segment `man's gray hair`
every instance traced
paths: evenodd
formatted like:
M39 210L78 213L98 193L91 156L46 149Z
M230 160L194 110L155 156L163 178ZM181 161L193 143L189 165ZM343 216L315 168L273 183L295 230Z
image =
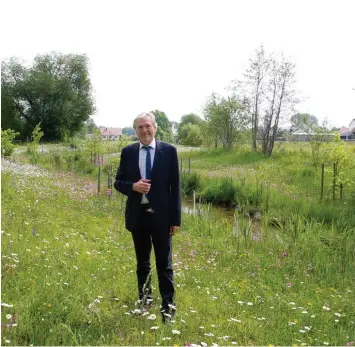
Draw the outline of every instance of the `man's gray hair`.
M143 118L148 117L150 118L152 123L155 128L157 128L157 124L158 125L156 121L155 116L152 112L146 113L148 112L144 112L140 114L134 119L133 126L133 127L136 131L137 122L138 120Z

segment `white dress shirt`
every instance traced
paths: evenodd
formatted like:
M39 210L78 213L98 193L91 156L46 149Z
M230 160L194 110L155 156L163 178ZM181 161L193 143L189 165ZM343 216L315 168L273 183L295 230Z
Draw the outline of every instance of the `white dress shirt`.
M140 142L139 157L139 166L141 177L145 179L146 177L146 162L147 150L141 147L145 146L141 143ZM150 148L149 148L151 159L151 167L153 166L155 153L156 144L156 140L154 138L153 141L149 144ZM149 202L145 194L143 194L141 203L144 204L150 203Z

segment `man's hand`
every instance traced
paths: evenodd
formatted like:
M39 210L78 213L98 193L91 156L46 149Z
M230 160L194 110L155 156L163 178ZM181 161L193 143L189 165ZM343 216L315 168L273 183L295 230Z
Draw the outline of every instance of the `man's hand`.
M172 236L178 231L180 227L178 226L170 226L170 235L172 235Z
M144 179L143 178L138 181L139 182L133 183L132 189L137 192L143 194L147 194L150 190L151 186L150 181L152 180Z

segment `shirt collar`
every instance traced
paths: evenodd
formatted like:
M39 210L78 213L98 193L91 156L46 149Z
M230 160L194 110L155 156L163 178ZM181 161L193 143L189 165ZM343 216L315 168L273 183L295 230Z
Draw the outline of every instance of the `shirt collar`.
M155 149L156 145L156 141L154 137L153 140L148 146L154 149ZM139 149L140 149L144 146L146 145L143 145L140 141L140 145Z

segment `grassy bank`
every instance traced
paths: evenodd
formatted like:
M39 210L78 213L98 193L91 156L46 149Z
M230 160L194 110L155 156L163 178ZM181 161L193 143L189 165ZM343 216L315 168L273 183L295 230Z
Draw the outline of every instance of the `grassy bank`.
M285 220L294 215L301 216L307 219L329 224L336 223L345 227L349 225L355 225L355 166L342 174L343 190L341 200L339 185L335 191L335 198L333 202L333 188L332 165L327 165L325 169L323 195L321 200L321 168L313 165L310 151L304 143L299 147L291 147L288 143L284 148L280 148L272 158L266 158L260 153L254 153L242 149L237 152L227 152L220 150L203 150L198 152L180 153L180 164L183 168L182 181L185 194L191 194L195 189L197 198L203 201L230 206L238 206L247 211L256 209L263 212Z

